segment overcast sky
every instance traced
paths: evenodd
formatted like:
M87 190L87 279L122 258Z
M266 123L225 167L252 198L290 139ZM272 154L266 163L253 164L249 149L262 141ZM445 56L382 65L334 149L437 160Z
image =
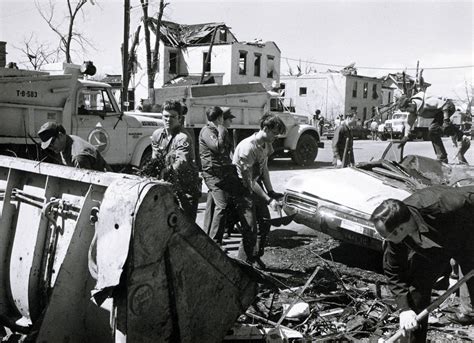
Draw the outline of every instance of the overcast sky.
M414 75L417 61L424 70L425 80L433 84L431 93L442 96L456 97L455 93L463 96L465 81L472 86L473 67L453 68L474 65L473 50L473 0L430 1L426 0L355 1L248 0L232 1L219 0L213 1L168 0L169 4L165 11L165 19L183 24L192 24L210 22L223 22L230 26L238 40L247 41L258 39L265 41L275 41L282 53L281 73L286 74L290 63L294 69L299 59L303 71L311 68L321 72L330 69L341 69L336 65L347 65L355 61L359 75L380 76L407 68L408 73ZM91 39L96 49L79 58L75 62L79 63L83 60L93 60L101 73L121 73L120 47L123 37L123 0L95 0L96 5L85 4L83 17L79 17L77 28ZM33 31L41 42L49 41L53 47L57 40L38 13L32 0L0 0L0 40L7 41L7 61L25 60L14 47L19 46ZM133 33L140 20L141 10L138 0L130 0L133 7L131 13L131 32ZM64 7L58 5L56 10L58 20L64 16ZM64 4L67 0L55 0ZM159 0L150 0L154 5ZM327 66L322 64L333 64L337 66ZM45 5L47 0L40 0Z

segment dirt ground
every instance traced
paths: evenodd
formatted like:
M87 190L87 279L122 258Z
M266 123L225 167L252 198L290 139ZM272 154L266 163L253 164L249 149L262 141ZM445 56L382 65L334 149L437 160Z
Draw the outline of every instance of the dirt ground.
M279 290L273 289L267 285L261 285L258 299L248 311L253 317L243 316L238 320L242 323L260 323L265 327L272 327L283 315L283 304L291 304L298 296L302 288L317 268L317 274L298 299L309 304L309 313L299 318L284 319L282 325L300 332L304 337L303 341L351 341L376 342L380 338L386 339L395 333L398 327L398 318L393 299L386 285L386 280L382 271L382 254L339 242L324 234L313 236L301 236L290 230L278 229L271 232L269 241L263 257L267 272L274 277ZM434 312L430 317L429 340L434 341L466 342L474 340L474 327L459 326L448 322L447 315L453 311L458 304L457 297L443 304L443 310ZM271 324L262 322L254 318L266 318ZM434 291L434 300L443 291Z

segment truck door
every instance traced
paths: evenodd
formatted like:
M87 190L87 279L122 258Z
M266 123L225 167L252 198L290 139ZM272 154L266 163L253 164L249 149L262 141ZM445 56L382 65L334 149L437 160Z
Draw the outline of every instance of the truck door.
M106 161L110 164L128 164L130 158L127 149L127 134L128 128L127 123L123 120L119 120L120 113L114 98L110 94L105 87L89 87L81 89L78 93L77 104L77 120L73 120L73 133L79 136L98 148Z

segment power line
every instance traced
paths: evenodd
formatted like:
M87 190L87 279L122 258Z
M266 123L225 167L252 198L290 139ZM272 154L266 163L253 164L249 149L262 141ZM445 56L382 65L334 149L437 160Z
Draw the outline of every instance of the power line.
M382 70L393 70L397 71L404 70L417 70L417 67L397 67L399 68L391 67L376 67L358 66L355 68L359 69ZM282 56L281 58L283 59L311 64L313 64L334 67L339 67L343 68L349 65L342 65L325 63L306 60L296 59ZM473 68L474 65L465 65L463 66L453 66L431 67L426 67L420 68L426 70L441 70L458 69L462 69Z

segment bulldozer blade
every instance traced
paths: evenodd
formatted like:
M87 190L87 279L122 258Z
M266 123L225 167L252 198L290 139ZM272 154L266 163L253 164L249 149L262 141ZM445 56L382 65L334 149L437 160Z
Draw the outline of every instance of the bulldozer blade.
M270 224L271 225L276 227L280 227L282 225L286 226L287 225L292 222L296 214L292 214L288 216L274 218L266 219L265 218L265 222Z

